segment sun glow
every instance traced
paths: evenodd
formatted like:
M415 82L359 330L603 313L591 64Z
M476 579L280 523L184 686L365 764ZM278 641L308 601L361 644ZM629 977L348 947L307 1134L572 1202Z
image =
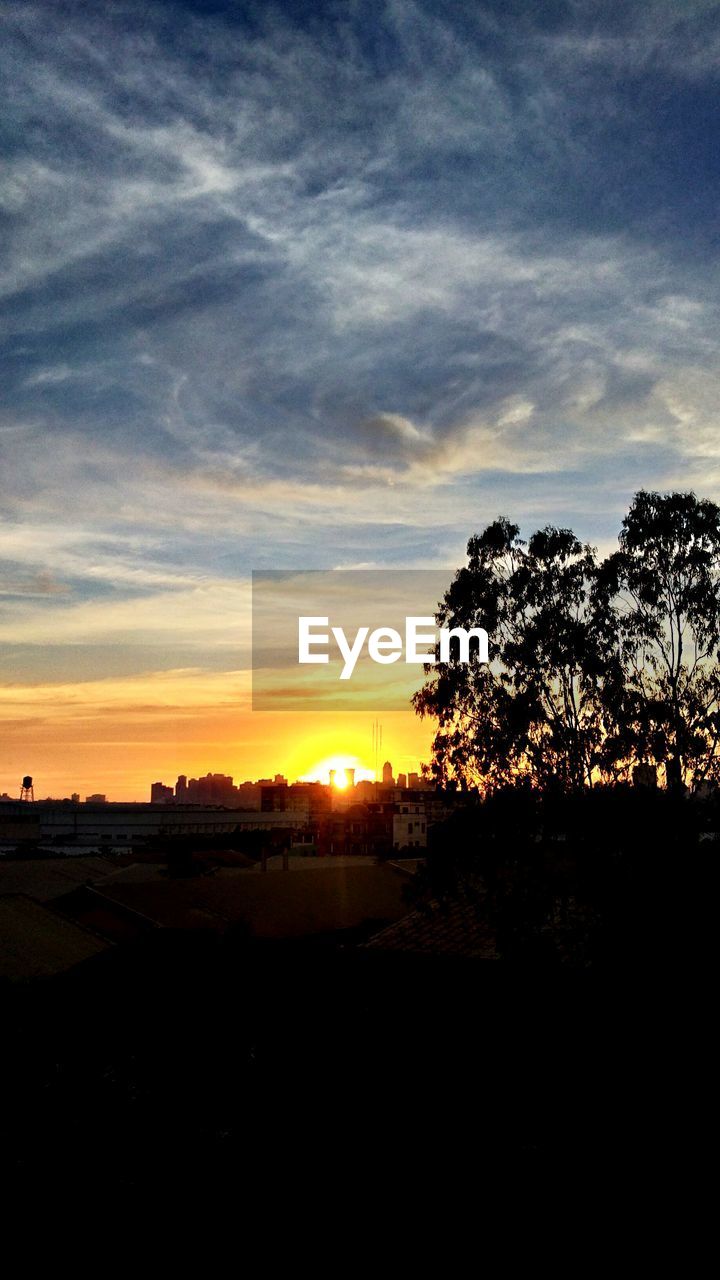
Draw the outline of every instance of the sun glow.
M356 756L338 754L326 757L317 763L303 775L302 781L319 781L326 784L330 783L332 774L332 782L334 787L339 790L346 790L350 785L350 780L353 776L355 782L366 780L375 780L373 771L365 767L360 758Z

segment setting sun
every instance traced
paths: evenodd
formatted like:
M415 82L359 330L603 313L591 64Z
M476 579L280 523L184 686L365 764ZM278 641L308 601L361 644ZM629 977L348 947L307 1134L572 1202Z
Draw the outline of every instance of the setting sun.
M365 767L358 756L337 754L324 758L307 771L302 777L302 781L318 781L328 784L332 781L334 787L339 790L346 790L351 784L351 780L355 782L375 779L373 771Z

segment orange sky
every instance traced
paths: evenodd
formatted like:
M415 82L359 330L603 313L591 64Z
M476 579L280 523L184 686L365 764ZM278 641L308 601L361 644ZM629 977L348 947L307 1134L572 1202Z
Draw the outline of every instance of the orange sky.
M0 704L0 732L3 742L0 789L15 797L24 773L34 776L36 798L103 792L112 800L148 800L151 782L159 780L172 785L180 772L195 777L210 771L229 773L238 781L283 773L291 780L311 772L316 765L330 755L351 755L372 770L372 712L253 712L249 707L247 674L184 670L62 684L6 684ZM396 772L417 770L422 760L429 760L432 723L418 719L410 709L382 713L383 737L382 761L390 758Z

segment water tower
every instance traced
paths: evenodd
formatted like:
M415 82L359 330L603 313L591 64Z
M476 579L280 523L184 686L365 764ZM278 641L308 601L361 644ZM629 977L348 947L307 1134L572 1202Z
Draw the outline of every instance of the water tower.
M25 775L22 780L20 797L21 801L34 801L33 778L29 775Z

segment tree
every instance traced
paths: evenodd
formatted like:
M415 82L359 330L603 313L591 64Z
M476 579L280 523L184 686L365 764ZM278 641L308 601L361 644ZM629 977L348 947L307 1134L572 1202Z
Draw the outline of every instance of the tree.
M612 643L602 687L606 735L601 756L608 770L626 769L634 761L664 766L668 788L680 791L686 783L694 790L703 780L720 778L720 672L718 647L720 643L720 507L691 493L638 492L623 522L618 551L604 562L598 575L594 606Z
M567 791L591 784L603 736L599 684L602 672L602 631L598 628L599 612L592 605L597 568L594 550L581 544L571 530L548 527L535 533L526 545L520 538L518 526L501 517L468 542L468 566L458 571L441 604L437 620L442 627L484 627L490 640L490 663L452 661L427 665L428 680L413 700L418 714L435 716L439 723L433 746L433 771L437 782L493 788L522 780L546 789L552 782Z

